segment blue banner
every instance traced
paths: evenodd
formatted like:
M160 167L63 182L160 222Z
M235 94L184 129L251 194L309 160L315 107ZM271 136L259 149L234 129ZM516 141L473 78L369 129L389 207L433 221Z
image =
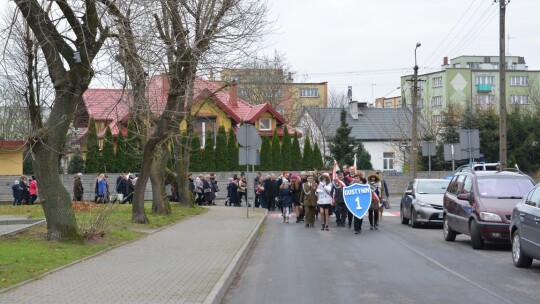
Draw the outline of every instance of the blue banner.
M371 194L371 187L368 185L355 183L348 186L343 189L343 196L347 207L351 213L355 216L360 219L364 217L368 210L371 204L372 195Z

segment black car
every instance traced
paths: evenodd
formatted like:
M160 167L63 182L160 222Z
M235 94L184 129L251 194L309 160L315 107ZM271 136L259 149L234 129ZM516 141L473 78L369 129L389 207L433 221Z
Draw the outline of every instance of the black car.
M530 267L533 259L540 259L540 185L537 185L530 191L521 202L517 204L513 210L511 219L510 230L512 245L512 256L513 262L516 267L525 268Z

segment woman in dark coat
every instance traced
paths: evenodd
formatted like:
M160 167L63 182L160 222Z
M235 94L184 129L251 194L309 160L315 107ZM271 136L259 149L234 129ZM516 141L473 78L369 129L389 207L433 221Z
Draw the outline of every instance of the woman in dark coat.
M290 183L287 179L283 178L282 181L279 192L279 197L281 204L283 212L282 214L283 218L284 223L289 223L291 208L292 210L292 203L291 190Z

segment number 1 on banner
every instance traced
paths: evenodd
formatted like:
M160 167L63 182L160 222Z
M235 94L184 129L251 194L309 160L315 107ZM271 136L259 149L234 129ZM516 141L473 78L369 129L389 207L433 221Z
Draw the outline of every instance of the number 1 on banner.
M360 200L359 197L356 197L355 201L356 203L356 210L361 210L362 208L360 204Z

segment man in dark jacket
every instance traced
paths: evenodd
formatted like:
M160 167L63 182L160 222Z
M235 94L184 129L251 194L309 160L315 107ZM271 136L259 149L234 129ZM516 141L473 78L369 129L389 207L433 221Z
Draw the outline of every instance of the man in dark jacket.
M344 179L344 174L340 171L336 173L337 177L337 181L336 179L333 180L331 194L334 200L335 205L335 209L336 221L338 227L344 227L347 219L347 215L348 211L343 197L343 186L347 186L349 185L348 181Z
M276 206L275 201L276 197L278 197L279 192L279 188L277 182L275 174L271 174L269 179L266 179L264 183L265 193L268 211L274 211Z

